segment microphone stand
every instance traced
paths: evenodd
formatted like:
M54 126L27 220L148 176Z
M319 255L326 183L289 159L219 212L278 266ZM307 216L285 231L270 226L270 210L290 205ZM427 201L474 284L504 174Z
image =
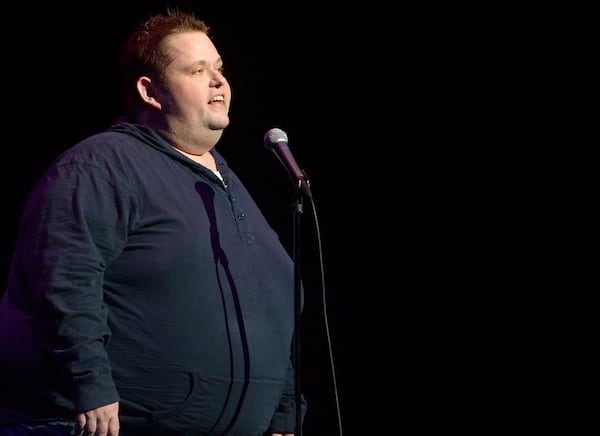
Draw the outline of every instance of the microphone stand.
M301 252L300 238L301 228L301 217L303 213L303 180L299 177L294 197L293 212L293 249L294 271L294 320L293 359L295 379L294 378L295 392L295 436L302 436L302 413L301 402L302 398L301 381L301 342L300 338L301 318L301 270L300 266ZM308 183L307 179L304 183Z

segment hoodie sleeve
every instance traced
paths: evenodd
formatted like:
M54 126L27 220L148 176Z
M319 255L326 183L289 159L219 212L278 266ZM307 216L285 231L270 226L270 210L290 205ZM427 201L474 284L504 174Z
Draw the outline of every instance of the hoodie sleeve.
M47 171L35 187L28 200L20 232L20 249L25 250L20 267L29 272L30 303L39 321L36 328L41 337L44 351L67 384L76 413L118 401L119 397L113 382L106 349L111 333L107 323L108 314L103 302L103 274L106 267L123 249L127 237L129 198L123 183L116 182L106 166L84 163L75 159L57 164Z

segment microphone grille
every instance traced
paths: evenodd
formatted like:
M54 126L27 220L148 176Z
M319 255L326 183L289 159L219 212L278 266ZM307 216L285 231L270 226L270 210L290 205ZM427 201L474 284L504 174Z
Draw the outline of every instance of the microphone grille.
M281 142L288 142L288 137L286 133L282 129L276 128L271 128L264 136L264 141L265 145L268 149L272 149L276 143Z

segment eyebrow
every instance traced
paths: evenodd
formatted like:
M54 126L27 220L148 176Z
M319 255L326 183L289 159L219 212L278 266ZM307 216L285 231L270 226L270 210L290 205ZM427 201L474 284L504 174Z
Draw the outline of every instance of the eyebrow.
M222 57L219 56L215 62L211 62L207 60L200 60L196 61L191 64L192 66L196 65L200 65L204 66L212 64L222 64L223 62L223 61Z

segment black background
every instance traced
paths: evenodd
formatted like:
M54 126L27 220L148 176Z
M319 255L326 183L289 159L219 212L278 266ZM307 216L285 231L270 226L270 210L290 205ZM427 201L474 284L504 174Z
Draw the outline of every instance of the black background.
M310 407L303 433L307 436L339 434L327 340L331 336L343 431L346 436L378 434L426 435L575 435L598 427L597 352L598 287L597 282L597 166L598 75L593 68L598 55L598 17L584 4L525 1L409 1L393 5L371 2L352 6L343 2L262 2L132 1L21 3L4 15L2 76L4 127L1 277L5 284L18 218L27 192L44 167L63 150L111 123L118 113L118 53L132 26L169 5L195 12L212 26L213 38L222 55L233 92L231 123L218 147L243 180L288 247L292 247L292 187L282 166L263 145L263 134L273 126L287 131L292 152L311 180L315 203L302 214L301 265L307 288L307 306L302 322L302 382ZM321 282L318 247L322 247L325 282ZM327 333L323 313L323 285L327 307Z

